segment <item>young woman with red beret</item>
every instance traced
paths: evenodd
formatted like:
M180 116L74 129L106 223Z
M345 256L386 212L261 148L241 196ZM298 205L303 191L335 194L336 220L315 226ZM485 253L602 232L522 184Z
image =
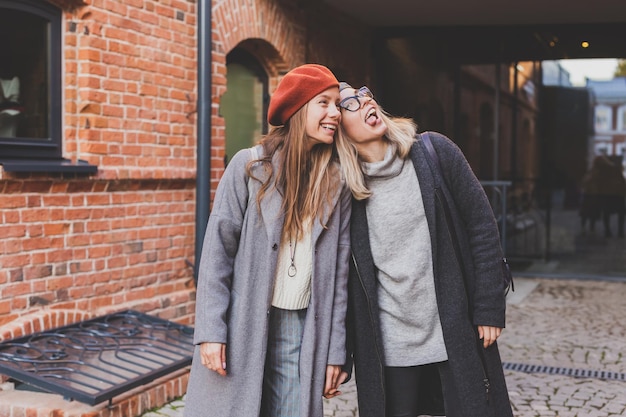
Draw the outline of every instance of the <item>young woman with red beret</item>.
M356 90L343 82L340 87L342 120L336 146L351 146L363 172L359 186L369 189L371 197L353 203L351 221L352 263L349 277L348 356L344 370L349 373L354 362L360 417L415 417L419 415L444 415L448 417L513 417L496 340L505 324L505 294L506 278L497 224L485 193L459 148L445 136L433 132L429 137L440 162L443 179L429 157L422 135L418 135L415 123L409 119L388 116L379 106L367 86ZM452 230L456 230L459 240L459 258L455 250ZM445 214L444 196L450 207L450 217ZM447 223L448 217L455 227Z
M271 130L255 147L238 152L229 163L218 187L203 246L197 292L194 344L196 344L186 400L185 417L257 417L323 417L323 396L337 396L338 377L345 359L345 325L349 250L349 221L351 209L351 195L340 170L334 141L340 120L338 81L328 68L313 63L294 68L283 77L271 99L268 114Z

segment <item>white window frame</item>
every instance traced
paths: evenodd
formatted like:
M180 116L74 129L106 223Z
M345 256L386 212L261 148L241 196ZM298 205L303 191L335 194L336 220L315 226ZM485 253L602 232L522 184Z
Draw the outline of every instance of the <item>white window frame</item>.
M601 104L595 106L594 113L594 125L596 132L604 132L611 131L613 126L612 119L612 107L605 105ZM599 128L598 118L600 111L606 111L607 117L606 126L607 124L608 128Z
M626 125L625 121L626 117L626 105L621 105L617 110L616 117L617 115L617 129L618 131L622 131L626 130Z
M612 143L608 142L596 142L594 146L594 154L597 155L605 155L609 156L612 155L613 148Z

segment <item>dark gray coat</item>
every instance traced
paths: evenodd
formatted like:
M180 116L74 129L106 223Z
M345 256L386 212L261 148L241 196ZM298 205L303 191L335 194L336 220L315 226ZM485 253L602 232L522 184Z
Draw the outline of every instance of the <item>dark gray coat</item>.
M194 343L218 342L227 344L227 376L223 377L201 365L198 345L194 353L184 412L185 417L255 417L259 415L268 333L268 320L284 217L280 209L282 198L277 191L268 191L261 203L261 213L257 210L256 197L261 183L248 178L245 167L252 155L247 148L237 153L230 162L217 189L214 206L209 221L202 251L197 292ZM313 224L312 239L314 250L310 302L305 320L300 357L301 393L301 417L323 417L323 390L327 365L343 365L345 358L345 323L347 303L347 280L350 248L349 223L351 205L350 191L341 185L332 199L332 206L327 214L326 229L317 221ZM264 178L264 171L258 164L254 169L254 176ZM273 163L276 170L277 162L275 157ZM261 157L261 148L256 146Z
M430 233L437 301L449 361L439 365L439 372L432 372L432 381L425 381L425 388L442 387L446 417L508 417L512 415L497 344L484 349L477 339L475 331L477 325L505 327L505 302L502 266L502 254L496 221L484 191L458 147L442 134L431 134L433 145L438 154L450 193L447 198L453 202L452 214L460 234L461 246L467 277L467 293L459 264L456 260L441 204L436 194L442 180L436 175L420 138L414 145L410 153L419 181ZM373 262L369 240L365 201L355 202L352 209L351 234L353 259L349 279L348 334L348 355L354 354L346 363L346 370L354 360L360 417L381 417L385 416L384 360L378 316L376 267ZM422 414L443 415L440 400L438 408L435 399L441 400L441 390L435 389L420 397ZM480 359L479 349L483 350L486 360L486 370ZM488 396L484 382L486 372L490 384Z

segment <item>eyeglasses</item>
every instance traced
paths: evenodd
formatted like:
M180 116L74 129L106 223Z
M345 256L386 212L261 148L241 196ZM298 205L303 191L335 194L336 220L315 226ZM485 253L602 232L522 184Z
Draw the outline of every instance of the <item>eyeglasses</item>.
M347 97L340 101L339 106L340 108L352 112L356 112L363 106L359 98L366 99L374 99L373 94L368 87L364 86L357 91L355 96Z

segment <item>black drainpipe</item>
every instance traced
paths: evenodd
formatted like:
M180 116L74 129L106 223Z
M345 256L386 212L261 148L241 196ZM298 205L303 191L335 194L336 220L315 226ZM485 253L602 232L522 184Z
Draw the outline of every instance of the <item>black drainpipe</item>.
M210 211L210 189L211 183L210 179L211 167L210 163L211 147L211 104L212 100L211 93L212 88L211 65L212 59L211 54L212 48L211 41L212 33L211 16L212 0L198 0L198 60L197 71L198 91L197 114L197 162L196 185L196 212L194 278L197 285L201 251Z

